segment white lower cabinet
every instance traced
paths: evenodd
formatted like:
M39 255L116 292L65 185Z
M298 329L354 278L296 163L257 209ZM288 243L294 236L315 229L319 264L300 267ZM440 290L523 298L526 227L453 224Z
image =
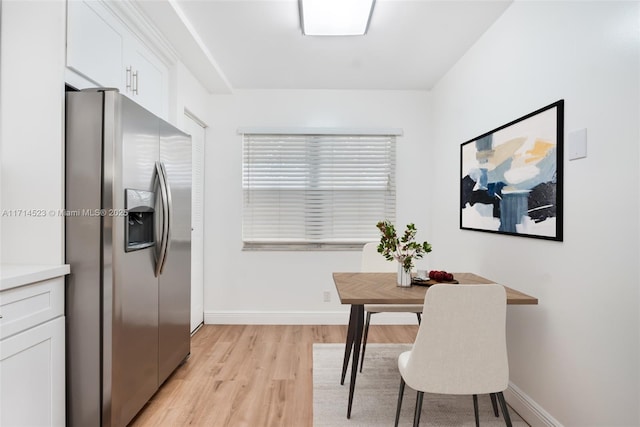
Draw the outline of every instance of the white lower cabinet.
M64 277L57 277L0 291L0 427L12 427L65 426L65 328L64 305Z
M60 317L1 341L0 342L0 425L10 427L61 426L65 426L65 377L64 346L65 326L64 317Z

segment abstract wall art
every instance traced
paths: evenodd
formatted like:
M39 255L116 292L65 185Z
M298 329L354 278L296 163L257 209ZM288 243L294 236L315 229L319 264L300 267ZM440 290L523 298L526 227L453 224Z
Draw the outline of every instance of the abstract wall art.
M563 120L564 100L560 100L473 139L461 144L460 224L460 228L465 229L559 241L563 239L562 231L563 217L562 212Z

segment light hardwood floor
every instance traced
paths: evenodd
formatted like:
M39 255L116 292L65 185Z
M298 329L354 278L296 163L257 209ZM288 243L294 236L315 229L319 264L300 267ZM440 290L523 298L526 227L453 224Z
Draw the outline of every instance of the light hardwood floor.
M346 326L285 325L281 326L237 325L205 325L192 337L190 358L165 383L130 425L135 427L180 426L248 426L299 427L312 426L313 415L312 376L312 343L345 343ZM414 340L418 327L409 325L371 325L368 342L395 343L408 343Z

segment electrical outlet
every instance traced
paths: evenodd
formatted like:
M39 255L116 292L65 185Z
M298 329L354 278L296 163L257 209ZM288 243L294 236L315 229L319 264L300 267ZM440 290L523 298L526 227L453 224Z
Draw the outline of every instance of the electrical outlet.
M323 301L326 302L330 302L331 300L331 295L330 291L324 291L323 294Z

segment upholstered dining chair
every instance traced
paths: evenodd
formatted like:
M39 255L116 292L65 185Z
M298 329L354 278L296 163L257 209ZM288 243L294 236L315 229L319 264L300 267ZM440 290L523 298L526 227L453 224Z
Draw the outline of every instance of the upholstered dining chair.
M361 373L365 354L371 315L384 312L402 312L415 313L420 324L421 319L422 305L390 304L365 304L366 320L364 329L361 360L360 361L360 371ZM361 272L397 272L397 263L391 262L384 258L377 250L378 243L375 242L365 243L362 250L361 265Z
M508 385L509 373L506 343L506 293L503 286L496 284L463 285L437 284L431 286L426 293L424 304L423 319L412 349L401 354L398 359L398 366L401 376L395 423L398 426L405 384L418 392L413 425L417 427L419 423L424 393L463 395L473 395L476 426L479 426L477 394L496 394L500 404L506 425L512 426L503 393Z

